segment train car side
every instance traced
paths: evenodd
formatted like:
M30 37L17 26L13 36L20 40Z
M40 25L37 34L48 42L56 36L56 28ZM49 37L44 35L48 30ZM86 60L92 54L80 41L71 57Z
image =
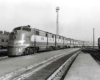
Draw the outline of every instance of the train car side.
M0 34L0 48L7 48L8 44L8 36L10 35Z

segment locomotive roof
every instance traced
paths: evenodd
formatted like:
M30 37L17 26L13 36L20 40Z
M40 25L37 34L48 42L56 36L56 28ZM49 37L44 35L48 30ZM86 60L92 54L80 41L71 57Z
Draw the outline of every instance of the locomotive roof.
M34 30L43 31L43 32L55 35L57 35L56 34L45 31L35 28L31 28L29 24L28 26L20 26L13 29L24 27L27 27L31 29L32 30ZM79 41L81 40L70 39L72 38L67 38L63 36L59 35L56 36L58 36L71 40Z
M51 34L56 35L56 34L45 31L35 28L31 28L29 24L28 26L20 26L13 29L24 27L29 27L30 29L34 29L39 31L43 31L43 32ZM66 38L65 36L58 35L58 36ZM71 39L69 38L67 38L67 39Z
M43 32L51 34L56 35L56 34L45 31L35 28L31 28L39 31L43 31ZM63 36L59 35L57 36L63 37L65 36ZM65 38L66 38L67 37L65 37Z
M36 28L32 28L39 31L43 31L43 32L51 34L55 35L57 35L46 31L44 31Z

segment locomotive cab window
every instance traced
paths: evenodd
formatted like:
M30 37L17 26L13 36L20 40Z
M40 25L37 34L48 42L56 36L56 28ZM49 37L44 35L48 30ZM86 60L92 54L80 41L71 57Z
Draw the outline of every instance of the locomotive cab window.
M21 27L18 27L13 30L21 30Z
M53 34L49 33L48 36L49 38L53 38L55 36Z

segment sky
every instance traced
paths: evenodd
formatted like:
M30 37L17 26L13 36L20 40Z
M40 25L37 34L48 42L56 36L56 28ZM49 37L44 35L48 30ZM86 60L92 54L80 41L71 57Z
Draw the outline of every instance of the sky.
M57 15L56 8L58 5L60 9L59 12L59 20L58 18L59 24L59 35L65 36L66 37L75 39L79 40L88 41L93 41L93 27L95 30L95 42L100 36L100 0L0 0L0 30L4 31L10 31L10 33L13 29L14 28L20 26L24 26L29 25L33 28L35 28L46 31L53 33L56 33L56 21Z

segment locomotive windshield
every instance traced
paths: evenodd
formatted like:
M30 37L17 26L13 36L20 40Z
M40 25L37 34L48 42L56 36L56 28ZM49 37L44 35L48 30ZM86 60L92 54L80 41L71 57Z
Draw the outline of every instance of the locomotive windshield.
M29 31L30 31L32 30L28 27L23 27L22 30Z
M23 26L25 27L18 27L12 30L14 31L21 30L25 31L29 31L30 33L31 29L31 28L27 26Z
M13 30L21 30L21 27L18 27Z

